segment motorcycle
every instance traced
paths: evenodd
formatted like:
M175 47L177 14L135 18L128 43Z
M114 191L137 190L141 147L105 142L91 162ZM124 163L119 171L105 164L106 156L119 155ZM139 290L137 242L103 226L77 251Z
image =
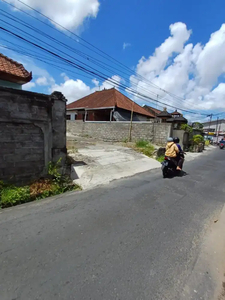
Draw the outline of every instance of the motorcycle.
M176 166L173 161L172 161L170 157L165 156L164 161L162 163L162 168L161 166L163 177L164 178L165 178L171 173L175 173L176 171Z
M220 143L219 146L220 149L224 149L224 145L225 145L224 143Z
M174 160L169 157L165 156L163 163L162 161L162 166L161 168L163 176L163 178L165 178L169 176L171 173L171 175L176 173L177 172L181 172L177 170L177 166L174 162ZM184 154L186 153L182 152L179 154L184 160Z

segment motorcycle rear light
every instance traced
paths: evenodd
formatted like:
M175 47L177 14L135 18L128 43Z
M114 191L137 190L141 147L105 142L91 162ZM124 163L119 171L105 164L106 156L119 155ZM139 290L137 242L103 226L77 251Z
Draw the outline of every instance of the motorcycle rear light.
M167 156L166 158L165 156L165 160L168 160Z

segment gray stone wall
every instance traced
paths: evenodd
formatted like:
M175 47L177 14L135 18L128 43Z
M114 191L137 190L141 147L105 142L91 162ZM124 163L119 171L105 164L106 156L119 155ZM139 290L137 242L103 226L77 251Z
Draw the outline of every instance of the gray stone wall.
M0 90L0 180L16 183L26 183L42 176L46 175L48 163L51 161L55 161L61 156L64 160L66 156L66 101L61 93L55 92L51 95L46 95L1 87Z
M70 134L84 136L90 136L101 140L110 141L124 141L129 138L130 122L87 122L71 121L67 121L67 129L68 135ZM132 141L136 141L142 139L147 140L160 145L164 145L167 139L171 134L171 124L163 123L137 122L132 123L132 128L131 135Z

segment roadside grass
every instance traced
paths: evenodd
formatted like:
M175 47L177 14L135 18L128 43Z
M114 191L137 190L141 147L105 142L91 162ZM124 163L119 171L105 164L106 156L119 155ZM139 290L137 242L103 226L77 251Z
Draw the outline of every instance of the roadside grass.
M138 148L145 148L149 146L150 144L148 141L144 140L140 140L136 142L135 146Z
M25 203L46 198L52 196L58 195L64 193L68 191L72 191L81 190L81 186L71 183L69 176L60 174L60 165L61 159L55 164L50 162L48 169L48 174L47 178L42 178L34 182L29 185L21 186L17 186L0 181L0 207L1 209Z
M164 161L165 156L160 156L155 159L161 163Z
M134 149L140 152L149 157L152 157L155 150L154 146L149 142L145 140L140 140L135 143Z

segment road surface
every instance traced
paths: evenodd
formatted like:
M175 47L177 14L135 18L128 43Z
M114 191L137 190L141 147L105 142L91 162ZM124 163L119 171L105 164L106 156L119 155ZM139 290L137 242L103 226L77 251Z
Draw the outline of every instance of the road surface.
M225 164L225 151L215 149L209 154L186 164L185 169L189 175L180 178L163 179L160 170L146 172L127 179L113 182L109 185L84 192L66 194L55 199L50 199L25 205L0 212L0 300L56 300L60 299L89 300L149 300L212 299L215 287L215 281L208 272L199 274L194 282L192 275L198 263L204 239L219 218L225 202L224 174Z

